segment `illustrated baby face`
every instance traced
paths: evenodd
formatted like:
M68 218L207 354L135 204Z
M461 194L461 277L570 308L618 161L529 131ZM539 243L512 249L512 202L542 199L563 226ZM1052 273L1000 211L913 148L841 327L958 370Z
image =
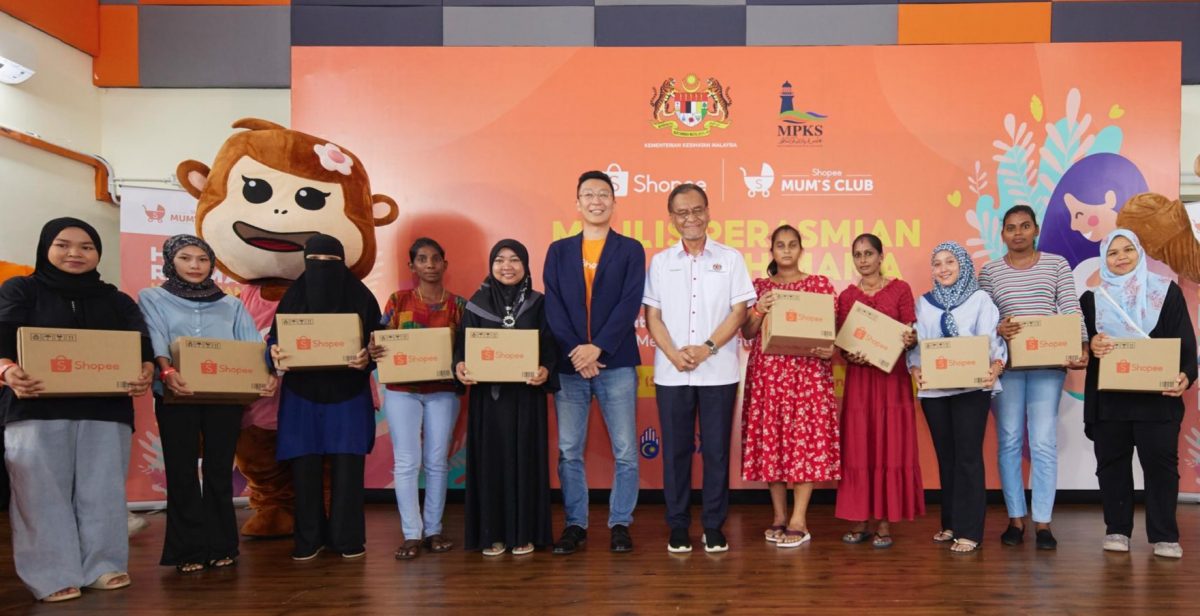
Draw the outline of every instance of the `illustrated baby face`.
M1098 204L1086 203L1068 192L1064 196L1064 202L1070 215L1071 229L1079 233L1090 241L1098 241L1106 236L1117 227L1117 213L1114 209L1117 204L1115 191L1110 190L1105 192L1104 201Z

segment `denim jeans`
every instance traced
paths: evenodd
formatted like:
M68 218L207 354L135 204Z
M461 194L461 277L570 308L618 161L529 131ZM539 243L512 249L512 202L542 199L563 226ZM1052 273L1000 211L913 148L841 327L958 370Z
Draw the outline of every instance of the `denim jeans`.
M639 488L636 412L637 381L636 367L623 367L603 370L590 380L575 374L560 374L561 389L555 395L559 452L558 471L564 502L566 524L588 528L588 490L584 461L592 397L597 399L610 438L615 465L613 482L610 497L608 526L632 524Z
M459 400L453 392L439 392L423 394L385 390L384 408L393 445L394 463L394 487L405 540L418 540L442 532L442 516L444 511L449 465L449 448L460 407ZM418 475L423 463L425 474L425 497L423 518L418 501Z
M1059 403L1066 372L1060 369L1007 370L1001 377L1003 391L996 396L993 408L997 427L999 472L1009 517L1018 518L1025 516L1026 508L1023 473L1023 448L1024 438L1027 428L1031 459L1032 518L1035 523L1050 523L1057 487L1057 424Z

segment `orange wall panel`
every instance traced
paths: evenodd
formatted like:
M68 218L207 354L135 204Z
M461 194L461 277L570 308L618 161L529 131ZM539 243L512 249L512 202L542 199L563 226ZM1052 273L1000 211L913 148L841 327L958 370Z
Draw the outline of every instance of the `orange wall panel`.
M900 4L898 18L898 44L1014 43L1023 42L1050 42L1052 9L1050 2L1018 2L1014 3L925 4Z
M106 5L100 7L99 26L99 53L93 60L93 84L102 87L139 87L138 26L138 7L133 5Z
M99 10L99 0L0 0L0 10L53 36L74 47L94 56L99 52L98 20Z

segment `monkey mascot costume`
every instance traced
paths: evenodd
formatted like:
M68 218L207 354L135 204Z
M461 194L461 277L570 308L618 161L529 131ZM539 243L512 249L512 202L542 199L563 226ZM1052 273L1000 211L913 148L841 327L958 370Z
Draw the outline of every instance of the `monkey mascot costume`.
M303 250L308 239L319 232L335 236L344 245L346 265L360 280L372 270L376 257L375 228L389 224L399 216L396 202L386 195L372 194L364 165L353 153L324 139L288 129L268 121L253 118L235 121L233 128L246 130L234 134L224 142L211 166L191 159L177 165L178 182L197 199L196 233L211 245L217 257L217 267L226 275L245 285L240 296L262 333L269 330L282 295L305 268ZM279 392L273 398L261 399L248 407L236 451L236 465L246 478L253 515L241 528L242 535L259 538L285 536L293 534L293 493L289 466L276 460L277 415Z
M1147 255L1169 266L1175 273L1196 283L1200 283L1200 216L1194 212L1191 216L1181 200L1172 200L1155 193L1142 193L1131 198L1118 214L1117 226L1135 231ZM1200 176L1200 155L1194 162L1195 173Z

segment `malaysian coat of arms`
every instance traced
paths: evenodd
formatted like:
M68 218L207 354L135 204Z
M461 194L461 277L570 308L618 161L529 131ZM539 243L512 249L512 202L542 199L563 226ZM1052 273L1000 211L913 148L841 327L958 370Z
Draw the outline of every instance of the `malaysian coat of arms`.
M652 87L652 126L657 129L669 129L675 137L706 137L715 129L723 129L729 126L732 101L729 97L731 88L726 88L713 76L703 82L694 74L688 74L679 85L675 78L667 78L659 87Z

